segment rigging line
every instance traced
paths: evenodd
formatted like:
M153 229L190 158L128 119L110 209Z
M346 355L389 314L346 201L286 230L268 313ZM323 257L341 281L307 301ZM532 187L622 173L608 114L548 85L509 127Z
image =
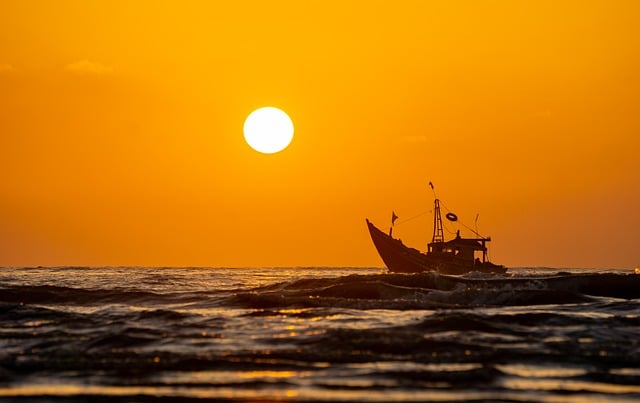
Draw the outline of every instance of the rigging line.
M451 235L455 234L457 233L453 231L446 227L444 229Z
M443 221L443 228L450 234L456 234L455 228L455 224L447 222L448 221ZM453 228L453 230L451 229L449 228Z
M464 227L479 237L484 238L484 237L475 230L467 226L462 220L458 220L459 223ZM448 213L452 213L451 212L445 204L440 201L440 203Z
M426 210L428 211L424 211L414 216L402 220L398 220L395 225L399 225L407 222L417 218L426 214L430 212L432 210Z
M460 222L461 225L479 237L484 238L484 236L483 236L473 229L464 224L465 223Z

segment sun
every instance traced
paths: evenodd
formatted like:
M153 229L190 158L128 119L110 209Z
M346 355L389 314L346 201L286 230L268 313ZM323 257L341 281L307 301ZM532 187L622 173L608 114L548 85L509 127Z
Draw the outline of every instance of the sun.
M289 145L293 138L294 131L293 122L285 112L280 109L273 107L262 107L249 114L244 123L244 135L246 142L255 150L267 154L272 154L283 150Z

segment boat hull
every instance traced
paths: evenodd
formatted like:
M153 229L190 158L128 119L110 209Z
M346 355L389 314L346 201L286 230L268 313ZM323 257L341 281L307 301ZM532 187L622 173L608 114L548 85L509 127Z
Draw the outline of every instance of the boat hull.
M493 273L504 273L507 269L503 266L493 264L489 262L478 264L460 259L453 256L449 257L433 256L423 253L416 249L404 245L401 240L393 238L376 227L368 220L366 220L370 235L378 253L386 266L391 272L408 273L412 273L430 271L435 271L446 274L462 274L474 271Z

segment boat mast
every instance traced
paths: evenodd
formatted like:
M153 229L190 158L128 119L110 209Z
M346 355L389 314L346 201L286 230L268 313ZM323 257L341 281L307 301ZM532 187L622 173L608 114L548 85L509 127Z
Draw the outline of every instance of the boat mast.
M433 226L434 230L433 234L432 243L440 242L444 242L444 237L442 220L441 216L439 199L436 198L434 204L434 224Z

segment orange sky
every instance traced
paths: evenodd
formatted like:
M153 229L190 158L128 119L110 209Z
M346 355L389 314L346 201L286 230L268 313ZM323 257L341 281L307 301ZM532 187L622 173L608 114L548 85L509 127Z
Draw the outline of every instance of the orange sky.
M403 219L429 211L433 198L427 182L433 181L443 202L470 226L479 212L479 229L493 238L491 260L511 266L602 267L640 267L640 1L350 1L233 1L17 1L0 1L0 265L308 266L382 266L366 231L365 216L386 230L392 209ZM280 154L262 155L247 147L242 134L243 119L255 108L267 105L280 107L292 117L296 132L291 146ZM397 226L394 234L422 250L431 237L431 217L427 214Z

